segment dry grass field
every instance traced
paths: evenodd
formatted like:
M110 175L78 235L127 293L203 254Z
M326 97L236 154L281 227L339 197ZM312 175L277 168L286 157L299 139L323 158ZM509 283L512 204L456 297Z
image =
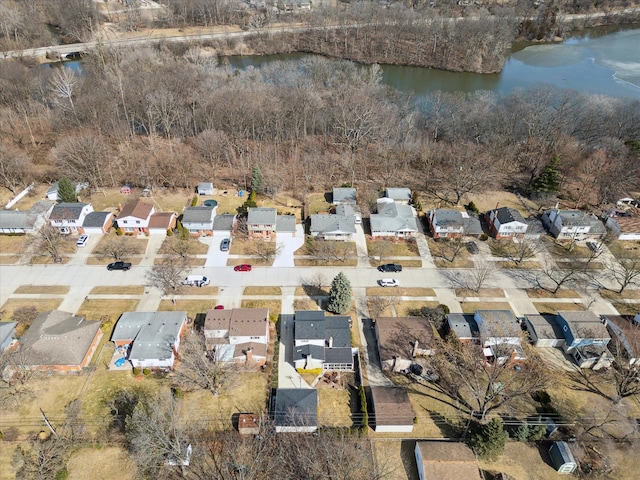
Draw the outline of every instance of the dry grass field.
M455 291L457 297L505 297L504 290L497 288L482 288L477 291L478 292L470 290L461 288L456 288Z
M460 302L464 314L465 313L473 313L477 310L511 310L510 304L506 302Z
M367 239L367 247L369 255L379 257L382 259L388 258L409 256L419 256L419 251L415 241L393 240L381 239L373 240Z
M431 288L417 287L399 287L395 288L383 287L366 287L366 296L399 296L422 297L435 297L436 295L435 291Z
M282 295L281 287L267 286L250 286L245 288L243 294L246 295Z
M25 248L31 237L24 235L18 235L14 236L10 235L0 235L0 253L5 254L20 254L24 253Z
M555 294L550 292L546 290L540 289L531 288L526 290L528 297L533 298L580 298L580 294L573 290L569 289L562 288L558 290Z
M54 310L58 308L62 301L63 300L60 298L34 299L20 298L9 298L0 308L0 312L2 312L1 320L9 320L13 317L13 313L18 309L22 307L28 307L33 306L40 312Z
M270 315L279 315L282 310L282 302L279 300L269 300L247 299L243 299L241 303L241 308L268 308Z
M307 206L309 214L326 213L332 208L331 204L326 201L325 193L313 193L306 196L305 202ZM327 195L331 198L331 193Z
M559 311L582 311L586 310L585 306L581 303L559 302L561 303L541 302L534 302L534 305L540 314L546 314L555 315Z
M134 480L136 477L137 469L135 463L128 453L123 448L115 447L106 447L104 448L82 448L74 452L67 464L68 480L111 480L115 478L119 480Z
M206 314L207 311L214 308L216 304L216 299L210 297L196 300L194 299L181 299L177 296L175 305L172 300L166 299L161 301L158 307L158 311L186 311L189 318L195 319L200 314Z
M61 285L22 285L13 292L16 294L67 294L69 291L69 287Z
M353 423L351 416L350 401L350 394L348 389L318 388L319 406L318 424L322 426L339 427L350 427Z
M100 320L104 315L109 315L113 321L117 320L123 312L130 311L135 311L139 301L138 299L126 299L118 298L116 299L86 299L81 306L77 313L86 316L87 320Z
M90 295L140 295L144 294L145 286L127 286L109 285L107 286L96 286L90 291Z

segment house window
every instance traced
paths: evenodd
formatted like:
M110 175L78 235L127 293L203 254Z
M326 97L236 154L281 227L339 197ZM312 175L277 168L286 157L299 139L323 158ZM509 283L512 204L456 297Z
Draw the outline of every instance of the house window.
M568 331L568 327L566 326L567 325L563 326L563 331L566 332Z
M138 220L136 220L136 224L140 224L141 222Z
M261 338L258 336L253 336L249 338L252 340L258 340Z
M127 224L129 222L127 220L123 220L122 222L123 224Z
M131 227L126 227L125 230L127 232L134 232L135 230L135 228Z

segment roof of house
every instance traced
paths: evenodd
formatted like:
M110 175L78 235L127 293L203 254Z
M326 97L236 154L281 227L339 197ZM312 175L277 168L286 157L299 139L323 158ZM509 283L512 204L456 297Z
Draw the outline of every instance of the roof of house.
M394 358L411 359L416 340L421 349L430 349L433 343L434 337L434 332L430 321L423 317L414 316L416 317L385 317L376 319L375 325L378 341L378 347L381 360Z
M139 200L135 200L124 205L119 215L119 218L129 217L130 216L135 218L146 219L151 215L153 209L153 205Z
M114 214L107 211L105 212L92 212L88 214L85 218L83 222L83 227L90 227L102 228L110 217Z
M385 188L385 197L390 198L394 200L410 201L412 197L410 188Z
M472 450L466 444L459 442L431 441L417 441L416 445L420 452L423 462L423 469L426 479L451 480L480 480L481 478L478 463Z
M81 316L77 316L71 313L57 310L53 310L40 313L20 340L22 347L31 349L34 353L33 365L80 365L91 346L94 339L100 331L100 321L87 321Z
M233 229L236 215L230 214L223 214L221 215L216 215L214 219L213 226L213 231L230 231Z
M215 214L216 207L212 206L197 206L195 207L189 207L185 208L182 219L182 224L189 223L207 223L212 222Z
M263 336L267 330L269 319L269 309L265 308L237 308L233 309L214 309L208 310L205 317L204 330L224 330L229 332L229 336Z
M276 426L296 426L301 427L318 425L318 393L316 389L306 389L294 388L290 389L282 388L277 388L276 393L274 420Z
M247 223L250 225L275 225L277 217L277 208L257 207L259 208L249 208L248 210Z
M446 227L463 228L465 234L472 235L479 235L483 233L479 219L474 216L469 216L469 214L458 210L448 209L434 209L435 219L435 225L442 227Z
M352 364L354 360L353 359L353 353L351 348L325 348L325 357L324 359L325 363L333 363Z
M59 181L56 181L50 186L45 195L48 196L58 192L59 188ZM80 193L84 188L88 187L89 183L82 183L72 182L72 184L75 188L75 193Z
M335 214L314 214L310 215L310 231L313 232L324 233L328 234L333 233L352 234L356 232L355 225L355 216L352 212L349 216L337 213ZM353 212L353 209L347 205L340 205L336 210L341 207L349 208ZM340 211L344 212L345 208Z
M370 215L370 223L372 232L385 231L408 231L417 232L417 225L413 210L410 206L388 201L378 201L377 206L377 214Z
M246 355L246 352L250 350L253 355L260 357L266 357L267 351L267 344L263 343L253 342L246 342L244 343L236 344L234 350L234 358L238 358Z
M324 316L324 311L296 311L294 323L294 338L297 340L329 340L331 337L333 341L333 348L344 347L351 347L350 326L350 318L346 316Z
M202 182L197 185L198 189L202 189L204 190L209 189L213 189L213 183L211 182Z
M356 203L357 196L356 189L347 187L334 187L333 190L333 197L332 199L333 203Z
M294 347L293 356L293 360L295 361L307 358L312 358L318 360L325 361L326 357L326 350L328 350L325 346L321 346L312 344L307 344L303 345Z
M479 336L479 330L473 314L462 314L455 313L447 315L447 320L450 330L459 338L471 338Z
M62 202L55 206L51 212L50 216L50 220L70 220L79 219L85 207L90 204L77 202L73 203Z
M260 425L260 415L256 414L248 413L241 413L238 418L238 430L247 429L258 429Z
M375 425L413 425L414 412L409 398L407 389L405 387L389 386L371 386L370 388L374 411Z
M526 223L520 212L512 208L508 207L501 207L494 210L494 214L497 215L498 220L501 225L506 223L515 222Z
M532 328L533 328L538 339L563 339L564 337L562 330L553 316L536 314L527 314L525 317Z
M520 334L521 330L518 320L511 310L476 310L474 317L478 326L479 331L482 336L486 338L491 337L516 337Z
M149 223L149 228L158 229L168 229L172 227L173 222L176 217L176 212L159 212L151 215Z
M525 219L525 223L528 225L527 230L527 234L531 235L532 234L541 234L545 232L543 223L539 217L535 216L530 216Z
M28 211L6 210L0 208L0 228L5 229L23 229L31 227L33 225L29 221L29 215Z
M628 217L619 216L614 218L617 223L620 229L621 233L626 234L636 233L640 233L640 216Z
M618 328L611 328L610 331L617 335L618 339L625 347L630 354L635 358L640 358L640 325L625 317L612 315L607 315L606 319Z
M15 329L17 325L17 322L0 322L0 345L9 337L15 335Z
M296 228L296 217L293 215L277 215L276 220L276 232L295 232Z
M582 338L610 338L605 325L596 314L590 311L558 311L557 313L558 317L565 320L573 332L575 336Z
M179 335L187 316L187 311L165 311L161 312L124 312L116 324L111 337L112 341L134 341L129 356L132 359L168 359L172 353L172 347Z

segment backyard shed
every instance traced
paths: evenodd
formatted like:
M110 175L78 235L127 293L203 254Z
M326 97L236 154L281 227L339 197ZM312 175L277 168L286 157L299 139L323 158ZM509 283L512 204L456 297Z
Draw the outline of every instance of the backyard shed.
M551 458L554 467L558 473L565 474L571 474L576 470L577 464L573 456L567 443L563 441L559 441L553 443L549 450L549 454Z
M197 194L200 195L213 195L214 191L213 183L209 182L203 182L198 184L197 189Z

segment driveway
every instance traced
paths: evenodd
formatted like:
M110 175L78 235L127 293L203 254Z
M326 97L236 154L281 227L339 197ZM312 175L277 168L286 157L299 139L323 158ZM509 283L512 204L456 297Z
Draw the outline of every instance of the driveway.
M217 232L215 236L202 237L198 238L200 242L208 245L209 247L207 254L207 258L205 263L205 267L214 267L227 266L227 262L229 257L229 251L223 252L220 249L220 242L225 238L231 238L230 232Z
M273 267L294 267L294 252L303 246L305 241L304 228L303 224L297 224L295 236L291 233L278 233L276 237L277 247L281 250L273 262Z
M362 224L355 224L356 233L353 238L355 239L358 261L358 268L370 268L371 266L369 260L368 247L367 249L366 237Z

